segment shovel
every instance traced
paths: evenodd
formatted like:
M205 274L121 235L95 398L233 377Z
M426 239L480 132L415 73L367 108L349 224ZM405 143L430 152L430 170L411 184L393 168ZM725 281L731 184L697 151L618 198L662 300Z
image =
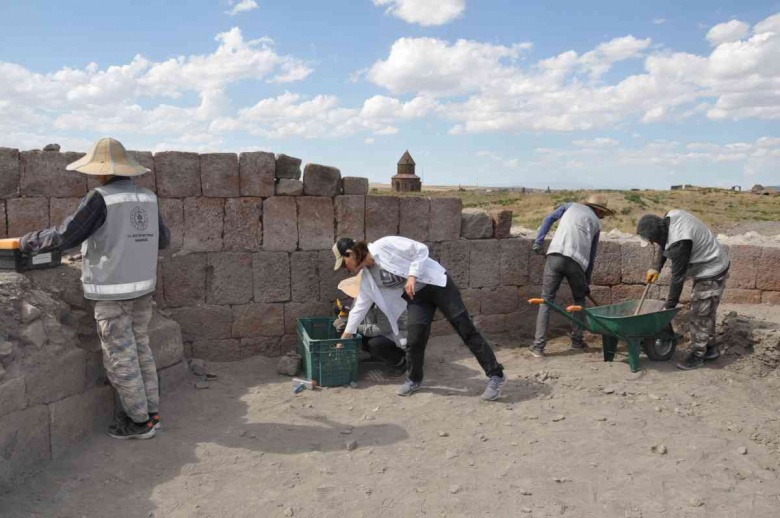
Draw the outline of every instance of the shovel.
M636 310L634 314L634 316L638 315L641 311L643 305L648 293L649 289L651 285L650 283L647 283L642 296Z

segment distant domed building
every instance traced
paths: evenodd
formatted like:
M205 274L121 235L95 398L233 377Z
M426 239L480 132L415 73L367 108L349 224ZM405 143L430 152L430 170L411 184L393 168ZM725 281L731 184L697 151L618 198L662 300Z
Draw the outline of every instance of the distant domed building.
M407 149L397 164L397 174L392 177L392 189L396 192L421 192L421 178L415 174L415 162Z

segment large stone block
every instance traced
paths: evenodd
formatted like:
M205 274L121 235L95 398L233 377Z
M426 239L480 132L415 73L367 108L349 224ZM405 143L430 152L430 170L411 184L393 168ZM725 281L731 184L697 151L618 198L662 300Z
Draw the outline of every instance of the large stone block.
M319 267L320 285L319 300L323 302L334 303L336 298L338 283L350 276L348 272L344 267L338 270L334 270L335 259L331 250L323 250L319 252Z
M150 347L152 351L157 369L163 369L182 361L183 355L183 347L181 329L178 323L173 320L166 318L155 312L149 326L149 335Z
M623 284L621 285L613 286L611 289L612 301L613 304L635 300L640 300L644 291L644 286L640 285L629 285ZM663 295L665 298L667 290L663 289L663 294L660 286L653 285L648 292L647 299L648 300L660 299Z
M6 490L10 488L13 482L18 481L23 474L27 473L44 462L51 459L51 455L49 427L49 409L44 405L39 405L22 411L12 413L0 418L0 474L0 490Z
M316 250L331 249L334 242L334 212L332 198L306 196L296 198L297 202L298 226L298 245L301 250Z
M263 203L263 249L270 251L296 251L298 244L297 211L296 198L273 197L266 199Z
M764 247L758 265L756 280L756 288L763 290L774 291L780 291L780 247Z
M723 298L723 303L736 304L760 304L762 299L760 290L739 289L733 288L725 290Z
M336 240L345 237L350 237L357 241L361 241L365 239L365 210L366 196L345 195L343 196L338 196L334 198L334 207L336 226Z
M242 359L257 355L261 355L271 357L277 357L282 355L282 337L276 336L256 336L254 337L248 337L240 339L241 345L240 350Z
M232 337L239 338L257 336L282 336L284 333L284 306L281 304L248 304L233 306Z
M319 273L319 253L315 251L309 251L307 252L296 252L290 255L291 283L291 300L298 302L303 302L310 301L313 297L318 299L319 293L320 276Z
M6 203L4 200L0 200L0 238L3 238L7 237L7 228L6 207Z
M652 267L653 257L653 246L642 247L639 243L633 242L623 242L621 245L621 278L623 284L644 284L647 270Z
M342 190L344 195L367 195L369 188L369 182L367 178L359 177L343 177L342 182Z
M183 385L191 377L191 376L185 360L163 369L158 369L158 383L160 394L164 396L173 392Z
M462 204L460 198L430 198L430 214L428 240L436 242L458 240L461 234L461 216Z
M289 301L291 296L290 271L290 264L289 255L284 252L260 252L253 255L254 301L259 302L282 302Z
M256 251L260 249L262 244L262 198L232 198L225 201L225 212L223 242L223 249L231 251Z
M84 393L72 396L49 405L51 452L52 458L57 458L81 441L93 433L97 428L108 426L112 420L114 413L114 399L113 390L109 387L101 387L92 389Z
M21 169L18 149L4 148L0 146L0 198L6 198L17 197L19 194Z
M756 278L758 273L760 260L762 253L762 248L758 246L738 245L732 245L728 250L730 260L729 277L726 284L727 288L752 289L756 288Z
M6 200L8 235L12 237L19 237L29 232L40 230L49 227L49 201L45 198L16 198Z
M164 197L185 198L201 196L200 161L198 153L167 151L154 154L154 160L156 175L157 191L160 196Z
M64 153L49 151L35 151L20 152L21 173L20 190L22 196L63 197L80 197L86 195L87 183L85 175L72 171L66 171L65 167L70 163L79 159L84 155L80 153Z
M365 236L367 241L375 241L386 236L398 235L399 225L399 198L391 196L367 196L365 200Z
M612 295L611 290L609 286L603 286L591 285L591 291L590 296L600 305L607 305L612 304Z
M200 340L193 342L192 347L193 357L209 361L220 362L230 362L242 360L241 348L241 344L239 340L235 339L224 339L222 340Z
M762 304L780 305L780 291L763 291L761 300Z
M274 195L275 187L275 177L276 161L273 153L265 152L243 152L239 156L240 196L263 197L270 197Z
M252 273L253 267L251 254L244 252L223 252L221 253L213 253L208 255L206 284L206 303L211 304L245 304L252 300L253 292Z
M532 245L532 241L524 238L500 240L500 284L503 286L511 285L516 286L527 284L529 279L528 274L529 258Z
M166 198L159 198L158 201L161 215L163 222L169 230L171 235L171 241L169 247L160 253L166 254L170 254L180 250L183 246L184 228L184 205L182 200Z
M86 352L80 349L71 349L57 356L50 361L40 365L36 370L26 373L25 377L27 400L29 406L45 403L50 403L81 392L86 388Z
M493 209L489 213L492 220L493 232L493 238L498 239L505 239L510 237L513 214L512 210L504 209Z
M483 315L478 316L473 319L475 326L484 333L490 335L502 334L508 330L507 316L503 314Z
M463 301L470 315L474 316L482 314L481 305L483 297L483 292L479 289L472 289L466 288L460 290ZM489 296L489 292L485 293Z
M181 326L182 340L192 342L198 340L216 340L231 337L232 315L230 307L220 306L197 306L193 307L174 308L170 316Z
M278 154L276 157L275 172L276 178L283 179L281 178L300 180L301 176L301 167L302 159L296 158L283 154Z
M470 208L462 209L461 216L461 237L468 239L487 239L493 237L493 224L490 215L484 209Z
M303 303L292 302L284 305L284 322L285 333L289 335L295 335L296 331L297 319L302 318L325 317L333 317L333 305L327 302L322 302L312 301Z
M305 196L314 196L333 197L341 193L341 174L339 168L310 163L305 166L303 178Z
M617 242L601 240L599 244L591 281L594 284L608 286L620 284L622 279L622 257L621 244ZM645 270L650 267L649 264Z
M67 218L76 212L80 204L81 198L51 198L49 201L49 220L52 225L59 225Z
M464 288L469 287L470 261L470 245L468 241L464 240L455 240L435 244L434 250L431 250L431 255L437 256L437 259L448 272L458 286Z
M512 313L518 310L520 306L519 290L515 286L499 286L483 292L481 307L481 313L489 315L498 314L505 314Z
M478 288L498 286L500 282L500 242L497 240L478 240L474 241L470 241L470 268L469 285L473 288Z
M277 182L275 188L275 194L278 196L301 196L304 194L303 183L301 180L281 178Z
M0 382L0 417L16 411L22 410L27 407L25 381L23 377L19 376L14 378L7 378Z
M213 198L198 197L184 199L184 227L183 248L189 252L206 252L221 251L223 246L224 212L225 199Z
M546 263L546 255L542 254L536 254L531 251L529 254L528 266L529 282L535 284L542 282L544 270ZM549 245L549 241L546 241L543 246L546 251Z
M187 255L176 255L165 259L162 263L162 269L164 296L166 306L174 307L198 305L205 303L206 283L206 254L189 254Z
M240 193L239 166L238 156L234 153L208 153L200 155L200 173L203 197L238 197Z
M429 198L419 197L401 197L399 203L399 235L418 241L428 241L429 235L428 222L430 218L431 204Z

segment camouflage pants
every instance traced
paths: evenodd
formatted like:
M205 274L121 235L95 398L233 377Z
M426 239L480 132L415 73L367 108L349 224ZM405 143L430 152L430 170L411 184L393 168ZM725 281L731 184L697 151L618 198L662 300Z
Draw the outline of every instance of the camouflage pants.
M728 270L717 277L703 280L694 280L691 298L690 323L689 321L691 339L690 350L695 354L700 356L704 355L707 347L713 345L716 329L716 315L725 287L728 274Z
M98 301L95 305L95 316L99 336L102 344L104 365L110 382L117 392L126 413L134 422L146 422L149 418L149 413L157 412L159 404L158 378L154 359L149 344L148 328L152 315L152 294L137 299L122 301Z

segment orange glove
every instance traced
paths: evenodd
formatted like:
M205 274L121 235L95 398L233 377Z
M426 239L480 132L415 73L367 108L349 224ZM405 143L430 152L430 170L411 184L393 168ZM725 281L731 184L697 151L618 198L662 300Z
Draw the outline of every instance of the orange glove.
M649 269L646 274L646 283L649 284L653 284L658 281L660 273L657 270L653 269Z

